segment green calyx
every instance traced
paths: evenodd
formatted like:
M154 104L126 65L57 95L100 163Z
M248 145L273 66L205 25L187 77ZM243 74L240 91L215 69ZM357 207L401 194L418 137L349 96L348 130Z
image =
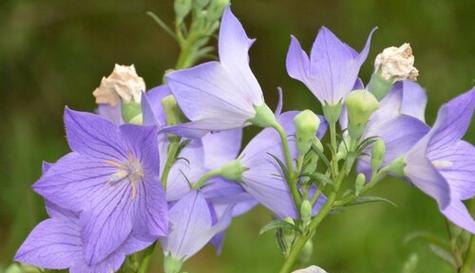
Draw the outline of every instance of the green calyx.
M122 102L122 109L121 107L122 113L122 117L125 122L128 123L140 125L143 123L142 109L140 104L135 102L131 102L125 103L127 102Z
M179 259L175 258L169 254L165 256L164 261L164 272L167 273L180 273L183 263L183 261Z
M265 104L262 104L262 105L254 107L256 113L254 117L250 119L249 120L250 123L257 126L265 128L270 127L274 127L278 124L274 114L272 110Z
M393 85L393 81L389 81L383 78L379 72L375 71L372 75L369 83L367 89L375 96L377 100L381 101L388 93L391 89Z
M180 123L184 123L185 119L184 115L180 109L175 99L172 95L171 95L164 97L161 102L164 111L166 116L166 120L168 125L175 125Z
M407 164L406 165L405 158L403 157L399 157L394 160L387 166L382 169L383 170L395 176L402 177L406 176L405 175L405 168Z
M339 103L333 104L329 104L325 103L322 105L322 109L325 117L329 124L334 124L338 121L341 114L342 108L342 101L337 102Z
M297 148L299 152L299 155L303 156L311 149L312 143L314 143L316 138L316 134L318 129L320 125L320 120L316 114L309 110L304 110L295 116L293 120L294 125L296 130L296 134Z
M348 130L349 134L352 139L357 140L361 137L364 131L366 125L372 113L378 109L379 103L373 94L366 90L357 90L350 93L346 98L345 103L347 108L348 116Z
M234 160L227 163L220 168L220 173L222 177L228 180L239 181L243 180L242 179L242 175L247 169L247 168L243 166L239 160Z

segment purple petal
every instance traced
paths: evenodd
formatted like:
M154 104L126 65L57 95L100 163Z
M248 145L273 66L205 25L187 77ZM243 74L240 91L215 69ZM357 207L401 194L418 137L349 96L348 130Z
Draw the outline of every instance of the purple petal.
M55 204L48 200L45 200L45 204L47 213L49 217L56 218L78 218L78 214L73 211L66 209Z
M88 156L100 159L116 159L120 160L128 157L123 150L123 143L120 141L118 127L100 116L92 113L73 111L66 107L64 114L64 120L66 128L66 133L69 145L72 150Z
M192 191L179 200L170 210L170 220L172 227L171 232L168 236L161 239L161 243L165 253L170 254L176 258L184 260L192 256L208 243L215 235L222 231L228 226L231 219L231 210L228 210L222 218L214 225L211 213L207 203L202 194L197 191Z
M166 125L166 116L163 110L161 103L162 99L167 96L172 94L171 93L167 85L160 85L146 92L142 98L142 104L144 124L149 125L155 125L162 126Z
M448 206L442 209L442 213L452 222L462 228L474 234L475 234L475 222L462 201L455 199L453 199Z
M406 80L395 85L394 89L401 88L403 94L401 106L400 110L402 114L406 114L407 115L412 116L424 122L425 122L425 111L427 103L427 95L424 89L420 85L412 81Z
M79 235L79 228L77 224L66 219L47 219L36 226L27 238L16 254L15 261L33 265L39 267L51 269L64 269L68 268L75 263L79 258L80 261L82 254L81 241Z
M286 64L287 72L289 76L302 82L308 86L310 86L312 82L309 82L309 77L310 61L308 56L302 48L298 40L292 35L290 44L286 59Z
M242 137L242 128L237 128L239 129L228 130L217 132L212 132L205 135L202 139L203 146L204 152L204 164L206 168L213 169L220 168L222 164L226 163L232 160L236 159L241 147Z
M99 104L96 110L96 113L101 116L105 118L111 122L117 125L123 124L124 122L122 116L121 104L117 104L116 106L112 106L108 104Z

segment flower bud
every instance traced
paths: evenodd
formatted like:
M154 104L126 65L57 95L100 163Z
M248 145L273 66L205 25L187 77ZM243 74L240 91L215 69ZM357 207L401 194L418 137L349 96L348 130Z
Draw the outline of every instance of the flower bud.
M296 131L296 135L297 147L299 155L304 156L310 149L316 138L316 134L318 129L320 125L320 120L316 114L309 110L304 110L298 114L294 117L293 121Z
M183 263L183 261L179 259L175 258L168 254L169 255L165 255L164 260L164 272L167 273L180 273Z
M381 166L384 160L385 154L385 144L383 140L379 139L373 144L371 156L371 167L373 171L377 171Z
M193 2L192 0L175 0L174 2L174 6L175 14L177 22L178 23L180 24L189 13L191 10Z
M359 196L362 191L363 190L366 183L366 178L364 174L363 173L359 173L356 178L355 185L355 195L358 196Z
M312 206L309 200L303 200L303 201L300 208L300 215L304 226L306 226L310 223L312 215Z
M358 90L350 93L347 97L345 101L348 113L348 122L349 120L348 130L349 134L352 139L359 139L363 133L370 116L379 106L377 99L367 90Z
M208 12L208 20L211 22L218 20L222 15L225 7L230 4L230 0L212 0L207 10Z
M193 0L193 7L198 10L204 9L208 4L209 4L210 0Z
M239 160L233 160L221 166L220 172L221 176L226 179L236 181L241 181L242 179L242 173L246 171L248 169L247 168L243 166Z
M301 251L299 257L299 262L302 264L306 264L311 260L314 249L313 241L308 239Z
M414 57L409 43L405 43L399 47L394 47L394 46L384 49L382 53L378 54L375 60L375 69L381 76L384 80L389 81L395 82L407 79L412 80L416 80L419 73L417 69L414 66Z
M267 127L272 127L277 124L277 121L274 114L270 108L265 104L262 104L262 105L254 107L256 112L255 116L251 119L248 121L253 124L257 126L266 128Z
M134 65L126 66L116 64L112 73L107 77L102 78L100 86L93 91L93 95L95 96L97 104L108 104L112 106L115 106L122 101L126 103L134 102L140 104L142 92L145 92L146 87L143 78L137 75Z
M175 99L172 95L168 95L161 100L162 107L166 117L167 124L170 125L175 125L183 122L185 119L184 115L178 105Z

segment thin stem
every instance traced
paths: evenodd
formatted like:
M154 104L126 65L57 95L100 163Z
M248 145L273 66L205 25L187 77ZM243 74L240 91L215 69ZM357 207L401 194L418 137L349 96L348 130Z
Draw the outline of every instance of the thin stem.
M276 122L273 127L278 133L281 139L282 146L286 163L288 173L287 174L286 180L290 189L293 199L296 205L297 210L298 212L302 201L302 199L298 189L297 184L298 175L294 171L293 162L287 137L286 133L284 129L281 125Z
M167 159L165 163L161 178L162 185L166 190L168 177L170 171L178 156L178 154L180 146L180 137L176 136L171 136L169 142Z
M336 123L331 123L329 124L330 132L330 138L331 144L332 150L331 148L332 157L332 161L330 162L331 166L331 171L333 179L335 179L338 174L338 168L337 155L336 157L338 146L337 148L336 131Z
M201 188L208 179L221 175L221 169L215 169L210 171L209 171L200 177L200 178L197 183L196 183L192 185L192 189L197 189Z
M462 273L473 273L472 269L475 262L475 236L473 235L471 235L470 240L470 245L464 260L463 265L459 272Z

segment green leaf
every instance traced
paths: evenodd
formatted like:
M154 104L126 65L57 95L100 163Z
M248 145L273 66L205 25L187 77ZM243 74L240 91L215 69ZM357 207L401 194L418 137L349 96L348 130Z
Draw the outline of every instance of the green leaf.
M422 240L438 246L442 248L447 250L447 251L451 249L451 246L449 242L444 238L440 237L437 235L430 232L424 231L416 231L407 235L404 239L404 243L407 244L411 243L415 240Z
M300 232L298 228L294 225L290 223L279 219L275 219L270 222L260 229L262 230L259 231L259 235L261 235L269 231L277 229L290 230Z
M317 144L312 144L312 149L319 157L324 163L328 168L330 165L330 163L328 159L323 153L316 145Z
M443 261L455 268L457 267L455 259L449 251L445 250L445 249L433 244L431 244L430 243L429 248L431 251L433 253Z
M287 168L285 164L276 156L272 154L268 153L268 155L270 155L279 165L286 179L289 177L289 173Z
M349 206L358 205L369 203L376 203L380 202L388 204L394 207L398 207L397 206L395 203L388 199L382 197L376 196L362 196L357 198L352 202L350 203L345 205L345 206Z
M320 181L324 184L323 185L329 184L332 185L334 184L333 180L326 175L321 173L313 173L311 174L303 174L300 176L305 177L309 177L312 179Z

